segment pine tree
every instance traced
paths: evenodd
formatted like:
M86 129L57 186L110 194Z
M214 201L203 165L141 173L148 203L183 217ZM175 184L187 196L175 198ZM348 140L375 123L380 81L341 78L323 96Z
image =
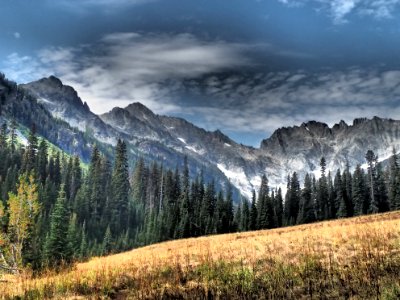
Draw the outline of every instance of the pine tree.
M344 188L344 199L346 204L347 210L347 215L350 217L354 215L354 204L352 201L353 197L352 193L352 175L350 171L350 166L348 161L346 158L346 166L345 171L344 171L342 176Z
M113 173L112 176L112 204L111 208L112 216L110 226L112 232L119 232L123 229L125 229L128 224L128 218L129 196L130 191L128 163L126 145L124 141L118 140L116 148L116 155Z
M370 200L370 204L368 210L369 213L377 213L379 210L379 206L377 197L376 184L376 169L377 157L372 150L368 150L365 157L368 165L369 190Z
M258 218L257 221L257 227L261 229L270 228L274 228L274 216L273 205L269 193L268 180L265 174L261 177L261 183L258 200L257 205Z
M67 237L68 245L67 250L68 248L68 252L66 256L68 261L70 260L77 259L79 258L80 244L80 236L77 223L77 215L74 213L70 219L68 227Z
M246 231L250 230L250 209L248 200L245 198L243 199L242 200L242 209L239 227L241 230L242 231Z
M309 174L306 174L304 183L304 187L301 193L301 197L299 213L297 221L297 224L304 224L313 222L316 220L313 201L312 196L312 183L311 178Z
M202 233L203 234L211 234L213 231L213 224L214 212L216 203L215 194L215 188L214 183L212 180L207 186L204 192L201 209L200 214L200 225Z
M222 192L220 191L218 194L216 204L216 208L214 224L214 233L222 233L226 232L226 229L224 227L225 211L224 204L224 200Z
M54 162L53 172L54 173L50 174L52 180L58 189L61 183L61 166L60 153L57 151L55 155Z
M393 147L393 153L391 158L390 159L390 169L389 194L389 198L390 206L392 210L396 210L400 209L400 170L398 162L398 156L395 149Z
M350 212L348 212L348 206L346 202L345 196L346 192L345 187L343 183L342 178L340 171L338 169L335 179L336 200L336 202L338 207L337 216L339 218L345 218L350 216Z
M146 193L145 195L146 190L145 186L146 176L146 170L144 160L141 156L137 162L134 169L134 174L133 172L131 187L132 185L132 196L134 201L138 203L145 203Z
M241 225L242 215L242 202L240 201L236 209L234 216L234 220L235 232L239 232L243 231L243 229Z
M257 217L258 215L256 203L256 195L254 190L253 189L252 195L252 199L250 211L249 229L251 230L255 230L258 229L257 226Z
M88 254L88 246L86 230L86 222L83 222L82 228L81 231L81 238L79 250L79 258L82 260L86 258Z
M39 181L43 184L45 184L45 183L47 176L48 154L48 147L47 143L45 139L41 139L39 144L37 156L37 173Z
M231 184L228 184L228 186L226 194L226 199L224 205L225 220L224 227L224 232L226 233L234 231L235 226L234 225L234 216L233 203L232 192L232 188Z
M390 206L387 188L381 164L377 164L376 169L376 185L375 183L377 195L376 196L376 200L378 207L378 212L386 212L390 210Z
M288 183L289 188L287 192L284 212L285 210L285 224L288 225L295 225L298 217L300 201L300 186L296 172L294 172Z
M70 200L72 201L76 196L77 191L78 191L82 184L82 171L80 165L80 161L79 156L75 155L73 159L73 164L71 177L70 192Z
M317 193L316 206L317 220L323 220L328 218L328 205L329 199L328 188L328 184L326 176L326 161L324 157L322 157L320 163L321 172L321 176L318 182Z
M327 179L327 198L325 214L325 219L335 219L339 208L339 205L337 191L335 187L335 184L338 179L336 175L333 183L331 172L329 170L328 174ZM336 171L340 174L340 169Z
M107 255L111 253L113 247L112 242L112 237L111 233L110 226L107 226L103 240L102 247L102 255Z
M184 162L184 168L182 178L182 189L179 201L180 203L180 222L178 226L178 232L177 236L181 238L189 237L191 232L191 219L190 221L191 213L191 207L189 191L189 171L188 166L187 157L185 157Z
M7 146L7 124L8 123L4 122L1 127L0 130L0 150L3 149L5 149Z
M56 266L60 265L64 261L68 261L69 257L68 244L68 229L69 219L68 212L66 206L66 197L63 184L61 185L58 197L55 204L54 209L51 215L50 220L50 224L49 239L47 243L47 248L45 251L48 264Z
M24 155L23 168L24 171L28 173L35 167L36 157L37 152L38 148L38 142L36 134L36 125L32 124L31 130L30 130L28 138L28 145L26 151Z
M277 227L281 227L283 224L283 200L281 187L280 189L279 187L276 195L275 198L275 211L277 218Z
M354 208L354 215L358 215L356 216L362 215L367 213L367 208L368 210L366 198L367 199L368 198L366 182L365 181L365 174L360 165L357 165L357 166L354 172L352 183L353 198Z

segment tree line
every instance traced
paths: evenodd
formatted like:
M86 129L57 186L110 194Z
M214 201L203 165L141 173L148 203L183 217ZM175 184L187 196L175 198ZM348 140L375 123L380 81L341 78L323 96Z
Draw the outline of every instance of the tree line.
M321 158L321 176L317 179L308 173L301 188L297 173L288 176L287 193L283 198L281 189L269 188L267 176L263 175L258 193L254 191L251 201L243 198L236 207L233 202L231 185L227 185L225 192L217 189L213 181L205 182L201 173L194 179L190 179L187 161L173 170L165 168L159 163L148 163L138 158L131 172L128 163L126 143L120 139L116 144L114 161L109 161L94 144L88 166L82 164L78 156L69 156L57 150L36 134L35 126L32 126L25 145L18 142L16 125L13 121L9 125L3 124L0 129L0 200L0 268L13 272L27 266L36 271L44 267L56 267L93 256L118 252L160 241L213 234L271 228L386 211L400 208L400 169L397 156L394 154L388 167L384 170L372 151L367 152L366 159L368 167L366 172L358 165L352 174L348 165L342 173L339 169L333 177L329 171L326 175L326 160Z
M112 163L94 144L92 151L90 163L86 166L82 164L78 156L69 156L55 149L45 140L37 136L35 126L32 126L25 145L19 141L16 123L12 122L8 125L2 124L0 131L0 269L16 272L27 265L35 271L47 266L55 267L97 255L104 255L125 250L163 240L208 234L233 231L233 205L232 194L228 188L228 193L217 192L213 182L205 184L201 175L194 181L190 180L187 162L171 171L156 163L146 164L142 158L136 162L133 172L129 171L126 143L120 139L115 148L115 158ZM210 202L210 206L202 205L203 201ZM199 222L200 218L204 218L205 222Z

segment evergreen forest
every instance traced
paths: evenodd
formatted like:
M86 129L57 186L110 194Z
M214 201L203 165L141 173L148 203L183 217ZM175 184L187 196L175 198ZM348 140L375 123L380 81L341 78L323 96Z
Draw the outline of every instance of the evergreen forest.
M296 172L287 177L287 193L283 195L282 190L270 187L266 176L261 174L261 186L251 199L242 198L238 203L234 202L230 185L223 191L217 190L215 182L205 182L201 173L191 179L186 161L172 170L155 163L146 163L144 159L139 159L129 166L125 141L119 140L115 148L114 161L108 160L94 144L92 148L90 163L84 166L78 156L71 156L61 152L36 134L35 125L31 128L25 145L18 140L15 121L0 127L0 269L16 273L23 268L38 270L46 267L57 268L95 256L106 255L162 241L214 234L273 228L362 215L400 209L400 170L398 158L394 151L389 163L385 166L380 163L372 150L366 149L366 167L356 166L353 173L349 165L343 170L338 169L335 173L327 172L325 158L321 157L320 166L321 176L317 178L309 173L301 180Z

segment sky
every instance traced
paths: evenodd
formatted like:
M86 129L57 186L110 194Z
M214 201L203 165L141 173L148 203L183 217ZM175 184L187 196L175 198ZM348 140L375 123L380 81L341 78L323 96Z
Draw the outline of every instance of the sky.
M141 102L158 114L182 117L207 130L219 129L238 142L256 147L279 127L299 125L310 120L322 121L332 126L342 120L351 124L354 118L376 116L400 119L400 18L400 0L56 0L1 0L0 5L0 70L10 79L22 84L55 74L65 83L74 87L95 113L104 113L116 106L124 107L133 102Z

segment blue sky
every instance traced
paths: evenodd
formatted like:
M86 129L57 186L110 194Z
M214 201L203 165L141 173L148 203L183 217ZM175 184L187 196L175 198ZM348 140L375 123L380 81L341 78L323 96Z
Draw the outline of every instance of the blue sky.
M157 113L183 117L199 126L211 130L220 129L239 142L256 146L279 127L295 125L313 119L332 125L342 119L350 123L354 118L378 116L396 118L400 115L400 21L397 17L400 11L400 0L96 0L39 0L35 1L5 0L0 3L1 16L0 23L0 69L7 77L20 83L35 80L54 74L77 89L80 96L97 113L103 113L115 106L123 107L134 101L140 101Z

